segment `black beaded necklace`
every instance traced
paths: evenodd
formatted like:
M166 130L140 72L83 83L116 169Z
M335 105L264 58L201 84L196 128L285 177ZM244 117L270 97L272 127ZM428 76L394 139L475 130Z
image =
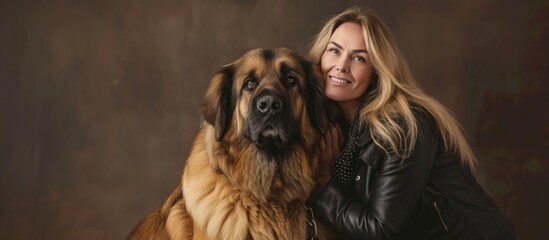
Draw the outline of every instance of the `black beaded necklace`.
M343 184L350 184L354 183L358 170L358 160L359 148L357 143L359 139L358 138L360 135L360 125L365 123L361 123L360 116L360 111L368 101L366 97L360 105L356 113L352 124L349 130L347 140L343 148L336 159L333 167L332 168L332 178Z

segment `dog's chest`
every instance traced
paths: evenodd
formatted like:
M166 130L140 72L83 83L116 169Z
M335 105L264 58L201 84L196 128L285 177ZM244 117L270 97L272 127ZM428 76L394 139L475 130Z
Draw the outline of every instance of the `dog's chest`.
M259 205L249 206L248 213L248 217L250 234L253 239L306 239L307 234L306 229L306 214L304 206L301 204L282 205L276 204L261 204Z

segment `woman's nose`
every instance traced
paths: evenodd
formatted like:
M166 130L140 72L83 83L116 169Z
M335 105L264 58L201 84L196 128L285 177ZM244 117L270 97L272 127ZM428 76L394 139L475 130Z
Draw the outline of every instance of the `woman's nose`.
M349 66L347 60L343 59L342 59L338 61L336 65L336 70L342 72L348 72L350 71Z

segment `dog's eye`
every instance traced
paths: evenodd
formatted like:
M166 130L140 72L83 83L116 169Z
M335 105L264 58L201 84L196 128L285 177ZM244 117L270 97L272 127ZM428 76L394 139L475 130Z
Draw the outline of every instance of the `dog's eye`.
M255 78L250 77L248 78L247 79L245 83L245 88L250 90L255 88L257 86L257 82Z
M295 77L291 76L288 76L287 78L287 82L289 86L294 86L296 83L297 82Z

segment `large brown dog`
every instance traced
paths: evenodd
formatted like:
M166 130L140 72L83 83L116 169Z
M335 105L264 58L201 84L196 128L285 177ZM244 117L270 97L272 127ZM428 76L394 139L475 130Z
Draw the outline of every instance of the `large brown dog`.
M326 102L320 80L310 63L288 49L280 48L275 50L259 49L252 50L234 62L223 67L213 78L207 91L202 111L204 122L196 137L182 176L182 181L162 207L145 218L131 234L130 239L281 239L296 240L305 239L315 234L314 227L308 225L309 214L304 205L313 190L319 152L316 147L322 135L321 130L328 127L329 120ZM319 228L318 233L322 237L326 233Z

